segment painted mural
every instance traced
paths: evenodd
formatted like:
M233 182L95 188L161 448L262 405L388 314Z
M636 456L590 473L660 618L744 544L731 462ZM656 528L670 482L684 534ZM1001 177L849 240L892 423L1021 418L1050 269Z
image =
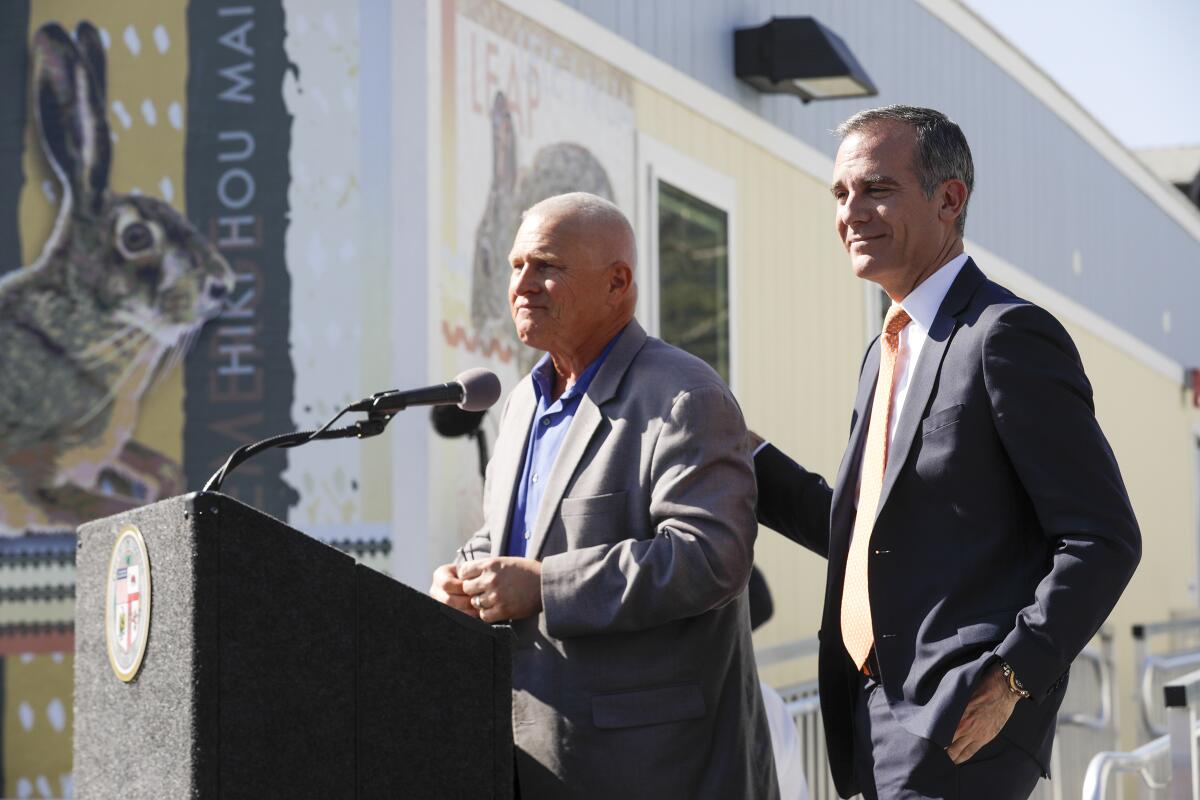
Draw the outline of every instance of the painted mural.
M507 290L511 268L507 258L524 210L544 198L569 191L588 191L612 200L634 218L634 135L633 82L624 74L494 0L443 0L441 10L441 257L433 265L443 337L431 360L440 374L453 374L472 365L485 365L497 372L506 390L524 376L540 355L517 340L508 305ZM448 556L466 533L479 525L481 488L478 471L460 468L465 442L443 442L432 453L434 463L430 525L438 551ZM484 421L484 436L494 437L497 409Z
M393 224L388 109L395 102L386 31L392 19L388 4L372 4L364 18L357 0L237 0L207 3L163 0L80 5L76 0L8 0L0 5L0 723L0 797L70 797L75 527L81 522L199 488L234 448L279 432L317 426L346 404L380 389L425 383L424 361L405 374L407 348L386 336L396 278L387 230ZM239 468L222 490L387 572L391 566L393 518L389 466L394 436L366 443L344 442L267 453ZM377 36L373 60L363 58L362 36Z
M106 57L97 28L83 20L72 35L55 22L41 26L32 40L33 98L41 150L58 183L50 188L56 206L55 223L38 259L0 279L0 354L8 378L0 383L0 536L70 529L85 521L114 514L182 491L184 483L180 462L132 439L143 397L155 382L176 368L203 325L217 315L234 289L235 275L224 257L184 216L161 198L113 190L110 184L113 142L107 120Z
M71 797L74 529L80 522L198 488L236 446L288 430L318 426L346 403L384 388L422 385L475 366L490 366L510 388L538 357L516 341L507 307L508 251L524 208L551 194L582 189L610 198L632 215L635 195L633 89L629 78L494 0L442 0L429 5L436 63L428 83L436 108L428 167L434 183L429 264L412 264L403 241L394 240L398 109L413 109L423 125L425 104L406 98L387 31L399 24L400 5L318 0L139 0L86 5L72 0L8 0L0 5L0 606L0 797ZM410 514L393 501L394 463L401 441L398 434L363 443L328 443L266 454L242 466L224 485L226 492L386 571L398 561L391 542ZM449 553L480 520L480 463L495 432L495 410L483 422L484 439L438 438L425 422L409 419L409 436L428 436L429 530L405 533L428 539L432 559ZM428 339L393 343L388 320L407 303L407 270L429 270Z
M487 204L476 228L471 287L471 321L479 340L493 342L492 351L515 352L519 373L528 372L540 354L520 345L509 309L507 293L511 269L507 256L520 224L522 212L545 198L571 191L585 191L613 200L612 186L605 168L587 148L574 142L558 142L540 147L526 168L518 168L517 138L509 102L503 91L496 91L491 110L492 142L492 176L487 195Z

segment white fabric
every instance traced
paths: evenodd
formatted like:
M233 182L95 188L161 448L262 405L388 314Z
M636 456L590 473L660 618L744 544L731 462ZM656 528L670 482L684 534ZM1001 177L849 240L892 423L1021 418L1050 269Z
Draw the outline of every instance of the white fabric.
M801 745L794 721L791 717L781 696L768 683L759 680L772 743L781 800L808 800L809 795L803 769Z

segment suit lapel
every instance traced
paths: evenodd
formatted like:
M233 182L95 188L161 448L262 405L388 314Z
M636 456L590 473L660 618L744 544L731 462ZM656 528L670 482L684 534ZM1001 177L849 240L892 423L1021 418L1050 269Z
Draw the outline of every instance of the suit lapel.
M880 351L878 337L867 352L860 375L860 380L854 408L851 432L848 444L836 477L831 505L831 527L830 562L836 562L835 551L839 552L844 549L842 545L848 543L851 525L839 522L853 517L847 515L848 503L852 504L865 440L865 434L875 387L878 378Z
M593 379L586 393L581 398L551 472L539 508L536 522L527 550L527 557L540 558L551 523L557 515L560 503L592 439L603 419L601 406L614 397L627 370L647 339L645 331L636 321L631 321Z
M511 430L512 436L498 438L492 460L497 469L495 476L495 490L492 495L492 511L503 512L490 517L499 528L493 527L491 539L491 556L498 556L505 552L507 538L510 532L512 511L516 495L516 484L523 468L530 428L536 405L536 398L531 378L527 375L514 389L500 429L506 432Z
M876 514L883 508L906 461L926 410L950 341L956 328L957 316L967 304L978 286L983 280L983 275L969 258L950 287L934 320L913 372L900 418L897 420Z

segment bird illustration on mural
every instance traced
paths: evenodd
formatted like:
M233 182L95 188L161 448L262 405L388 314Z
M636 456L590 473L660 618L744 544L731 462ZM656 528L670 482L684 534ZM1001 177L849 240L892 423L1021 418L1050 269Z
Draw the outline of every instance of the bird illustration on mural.
M480 343L496 342L516 354L518 369L522 375L529 370L540 354L522 344L517 337L508 305L508 287L511 270L508 254L521 221L522 212L545 198L568 192L583 191L613 200L612 186L603 165L588 149L576 143L558 142L538 148L529 167L523 170L518 167L517 139L510 106L504 93L497 91L494 96L491 113L493 168L487 203L476 230L471 293L471 321Z

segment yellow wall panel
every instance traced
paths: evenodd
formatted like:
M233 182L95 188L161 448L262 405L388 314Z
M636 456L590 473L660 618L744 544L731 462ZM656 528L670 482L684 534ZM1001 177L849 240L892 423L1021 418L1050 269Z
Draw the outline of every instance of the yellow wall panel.
M1133 702L1137 689L1131 625L1163 621L1177 614L1195 614L1199 525L1196 514L1197 458L1196 435L1200 418L1177 380L1171 380L1078 326L1068 325L1093 386L1097 417L1116 455L1143 537L1142 562L1108 622L1115 636L1121 747L1135 747L1139 713Z

